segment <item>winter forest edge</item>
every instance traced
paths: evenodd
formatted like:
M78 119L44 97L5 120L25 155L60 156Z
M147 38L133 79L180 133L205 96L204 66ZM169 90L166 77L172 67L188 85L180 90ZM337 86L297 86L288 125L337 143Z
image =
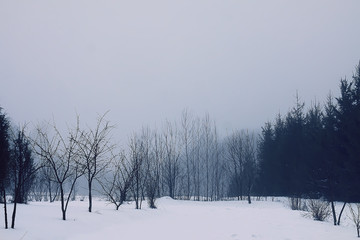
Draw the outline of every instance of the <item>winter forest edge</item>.
M116 127L106 118L107 114L100 115L94 128L87 127L77 116L77 121L65 132L60 131L54 122L40 125L31 130L29 126L14 127L4 109L0 109L0 202L4 204L4 228L15 228L17 204L25 204L29 201L59 201L63 220L66 220L68 207L75 198L79 180L86 184L87 191L88 211L93 212L92 201L94 195L102 195L117 209L127 201L135 201L135 209L141 209L144 201L152 208L157 208L156 199L163 196L168 196L174 199L201 201L218 201L231 199L246 200L250 204L253 198L273 196L288 197L292 210L308 210L315 220L321 220L330 215L334 225L340 225L343 211L348 205L359 237L360 221L360 204L360 188L360 63L350 80L340 79L340 96L329 95L324 103L316 102L306 107L297 93L294 106L284 115L278 114L273 121L264 123L260 134L246 130L235 131L224 137L220 137L215 123L207 113L204 117L193 116L189 110L184 110L178 122L165 121L161 129L146 127L130 136L126 146L122 147L112 142L112 130ZM343 202L340 212L335 210L336 202ZM6 211L9 203L13 204L12 213Z

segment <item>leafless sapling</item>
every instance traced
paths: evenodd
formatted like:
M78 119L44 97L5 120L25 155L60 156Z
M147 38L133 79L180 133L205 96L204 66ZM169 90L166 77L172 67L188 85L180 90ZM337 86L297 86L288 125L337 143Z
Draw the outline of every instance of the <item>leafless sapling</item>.
M127 157L124 152L120 152L119 154L113 157L111 162L108 167L110 168L107 173L99 182L104 194L110 202L114 204L117 211L121 205L126 201L128 193L132 184L136 169L133 165L131 165Z
M46 162L53 172L51 175L54 178L51 180L59 186L61 203L62 219L66 221L66 213L71 194L74 188L76 182L84 173L84 169L79 163L79 151L77 143L80 134L79 127L79 121L77 121L77 126L73 129L69 129L66 137L63 137L55 125L51 126L53 132L51 135L46 129L39 127L37 129L37 137L33 141L35 152ZM69 183L69 189L66 195L66 183Z
M89 204L88 211L91 212L92 210L92 193L93 183L99 174L103 172L109 163L111 155L111 151L114 147L114 145L110 143L110 134L113 127L105 119L106 113L98 118L97 123L94 129L82 130L78 139L76 139L79 151L79 164L84 168L85 172L85 176L87 180L88 186L88 196Z

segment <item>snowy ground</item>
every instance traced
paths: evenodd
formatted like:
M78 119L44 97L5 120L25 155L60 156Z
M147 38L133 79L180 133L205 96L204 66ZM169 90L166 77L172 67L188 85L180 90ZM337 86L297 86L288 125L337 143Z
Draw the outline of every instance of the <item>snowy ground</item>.
M20 205L15 230L5 230L1 225L0 234L0 240L50 240L78 240L121 239L130 240L145 239L168 240L203 240L269 239L284 240L309 240L356 239L356 231L346 215L342 226L332 226L331 221L325 222L318 222L303 216L303 212L290 210L284 202L260 201L255 201L250 205L244 201L208 202L179 201L167 198L157 200L158 210L148 209L145 202L142 210L135 210L133 204L125 204L117 211L105 201L98 200L94 202L94 213L87 213L87 201L80 201L70 202L67 221L61 221L60 202L50 203L40 203L32 202L27 205ZM3 226L3 212L1 211L0 222Z

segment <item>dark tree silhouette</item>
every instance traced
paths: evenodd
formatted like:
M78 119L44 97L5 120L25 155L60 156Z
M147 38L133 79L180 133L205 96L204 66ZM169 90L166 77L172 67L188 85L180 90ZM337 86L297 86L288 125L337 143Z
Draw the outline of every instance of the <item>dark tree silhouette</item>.
M1 107L0 108L0 199L4 204L4 208L5 226L6 230L8 227L7 215L6 196L6 188L8 181L8 175L9 171L8 170L10 158L9 141L9 132L10 124L8 119L6 115L3 111Z
M10 174L11 183L13 187L13 199L14 203L11 228L15 228L15 222L17 207L17 203L27 203L27 198L33 182L35 175L36 171L40 168L35 166L29 141L25 135L25 131L23 127L23 129L16 131L16 133L12 140L11 149Z

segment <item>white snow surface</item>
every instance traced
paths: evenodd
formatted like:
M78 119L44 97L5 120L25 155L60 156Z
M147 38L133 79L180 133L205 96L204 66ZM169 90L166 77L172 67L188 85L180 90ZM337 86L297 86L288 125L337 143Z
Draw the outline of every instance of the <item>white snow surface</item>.
M70 202L66 221L61 220L60 203L32 202L26 205L19 205L16 224L16 229L3 229L3 211L0 212L1 216L0 220L1 224L0 235L0 240L82 240L117 239L134 240L141 239L172 240L206 240L266 239L287 240L322 240L356 239L356 231L346 214L343 218L343 226L332 226L331 220L324 222L315 221L310 218L304 217L304 213L300 211L292 211L283 201L255 201L250 205L245 201L200 202L175 200L166 197L157 200L158 209L149 209L144 201L142 210L135 210L133 202L122 205L117 212L114 206L103 200L99 199L94 201L92 213L87 212L87 201L78 201ZM9 203L9 219L11 215L12 205Z

